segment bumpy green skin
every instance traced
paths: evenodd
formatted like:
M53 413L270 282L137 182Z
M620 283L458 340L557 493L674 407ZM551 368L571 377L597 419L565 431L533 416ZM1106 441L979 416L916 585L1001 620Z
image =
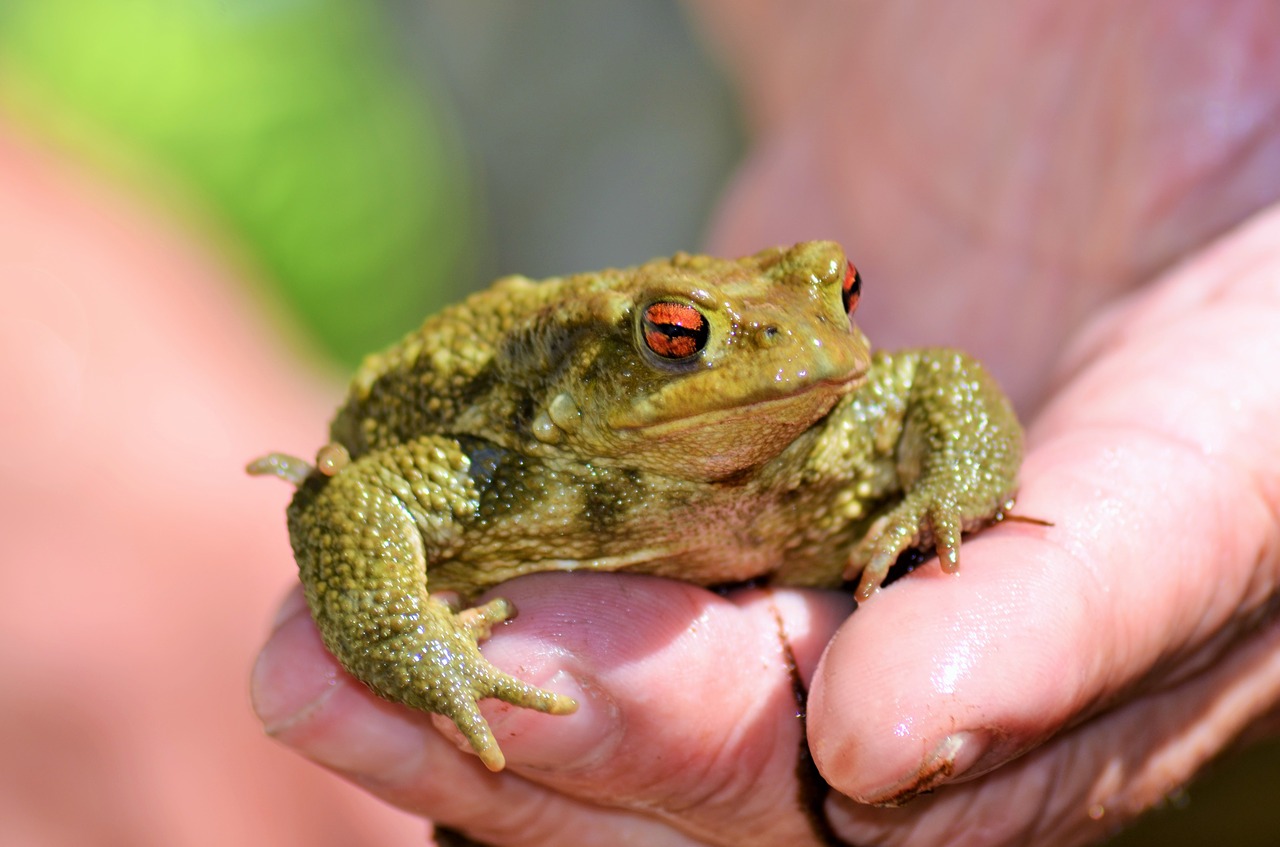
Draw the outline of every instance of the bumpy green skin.
M384 697L452 718L488 766L499 770L504 760L475 703L486 696L555 714L574 710L574 701L527 685L495 669L478 652L477 641L513 612L503 600L458 612L427 591L452 591L466 599L516 574L563 569L631 570L713 585L766 575L779 584L836 587L862 573L859 597L870 597L899 553L911 546L935 545L947 569L955 569L961 533L991 522L1013 491L1021 454L1021 430L1004 396L978 364L957 351L927 350L873 355L841 303L847 260L835 243L811 242L732 261L682 254L634 268L533 282L513 277L428 320L397 346L366 361L332 427L331 440L347 449L351 462L305 478L289 509L289 529L309 603L328 647L352 673ZM708 324L706 348L686 362L666 361L646 346L641 316L654 300L694 305Z

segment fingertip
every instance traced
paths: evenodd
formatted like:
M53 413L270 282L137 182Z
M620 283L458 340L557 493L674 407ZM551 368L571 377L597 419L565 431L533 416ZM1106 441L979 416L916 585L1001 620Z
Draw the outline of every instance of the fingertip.
M510 766L545 771L583 771L597 766L614 752L623 734L623 720L618 704L588 660L548 636L542 628L549 618L540 608L542 602L528 597L520 601L529 609L524 625L513 623L498 629L493 637L482 645L483 654L495 665L519 676L521 680L553 694L545 710L521 707L494 700L482 701L481 708Z
M258 657L251 674L251 701L267 734L306 757L322 765L365 780L389 783L415 768L422 755L424 733L432 731L421 716L381 700L347 675L325 648L304 606L285 618L273 632Z
M814 760L825 778L842 793L861 802L890 806L942 784L970 778L998 766L1041 740L1081 705L1078 680L1061 634L1063 622L1079 612L1060 598L1049 612L1040 605L1051 588L1008 579L1008 568L1027 562L1022 540L1008 539L976 545L965 569L953 576L928 568L918 570L861 606L831 641L815 676L809 699L809 738Z
M306 612L305 602L296 590L287 596L274 620L270 636L260 652L251 671L250 692L252 705L268 734L272 734L300 716L332 690L339 671L336 663L319 642L319 637Z
M502 586L522 612L520 617L485 644L486 655L501 667L520 668L520 678L578 700L579 712L565 720L493 703L485 706L512 769L535 768L539 782L593 795L603 786L611 786L613 801L626 797L652 808L685 805L720 764L733 767L736 774L759 772L750 785L785 783L795 778L795 759L800 738L794 677L807 682L832 632L850 612L850 599L835 592L749 589L721 597L690 585L638 575L580 574L538 574ZM559 673L544 682L526 673L528 659L509 652L521 626L531 627L525 633L563 650Z
M711 659L701 651L716 643L714 636L728 625L724 613L733 607L727 601L688 585L650 577L608 574L538 574L505 583L503 590L521 611L517 620L495 630L494 637L483 645L486 657L523 680L576 701L579 708L569 717L555 717L494 702L484 707L512 767L538 769L541 782L569 783L653 785L656 776L646 774L692 754L705 739L712 717L706 711L724 707L701 700L698 692L717 677L701 665ZM761 639L776 646L771 629Z
M289 593L278 613L270 637L257 658L250 679L251 700L267 734L317 762L361 779L386 784L416 761L416 755L399 755L422 747L424 733L440 733L461 751L474 752L451 720L381 700L350 676L323 645L300 589ZM493 638L481 642L488 658L531 684L550 689L546 713L483 699L480 708L498 741L476 754L488 771L501 771L510 763L530 767L570 767L609 754L609 737L619 731L618 713L598 686L576 680L572 657L535 623L546 615L531 614L520 623L496 624ZM521 603L534 613L541 601L533 596Z

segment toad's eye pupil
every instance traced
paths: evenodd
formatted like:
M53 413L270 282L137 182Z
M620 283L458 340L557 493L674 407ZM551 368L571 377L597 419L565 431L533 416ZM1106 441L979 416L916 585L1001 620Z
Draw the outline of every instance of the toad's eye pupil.
M861 282L860 274L852 262L847 262L847 269L842 288L842 300L846 313L852 315L856 309L860 298Z
M645 307L642 320L642 330L645 344L654 353L663 358L674 360L688 359L704 349L709 337L709 327L706 318L694 307L684 303L660 301Z

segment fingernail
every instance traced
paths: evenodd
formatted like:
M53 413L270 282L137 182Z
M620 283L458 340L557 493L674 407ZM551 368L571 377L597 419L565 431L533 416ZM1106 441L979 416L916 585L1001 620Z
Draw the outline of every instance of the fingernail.
M923 759L917 771L899 782L869 793L865 798L854 798L871 805L892 807L901 805L919 795L964 776L975 775L970 773L987 750L988 744L981 733L965 731L952 734L937 745L931 754Z
M375 699L342 671L320 642L319 636L307 615L297 614L281 623L260 654L252 672L252 703L268 734L320 764L351 774L393 783L397 775L411 773L421 761L424 732L431 731L422 720Z
M271 634L255 662L251 675L251 695L253 706L269 734L291 722L329 694L336 682L336 675L332 662L325 662L323 651L314 650L310 642L319 640L318 635L296 607L290 615L282 608ZM286 600L285 608L293 604Z

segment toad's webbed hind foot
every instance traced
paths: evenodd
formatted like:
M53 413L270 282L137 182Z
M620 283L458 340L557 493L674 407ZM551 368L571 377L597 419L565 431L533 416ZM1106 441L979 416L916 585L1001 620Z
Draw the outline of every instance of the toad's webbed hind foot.
M551 714L569 714L576 710L578 704L572 699L528 684L496 668L478 650L478 640L488 636L493 626L513 616L515 607L501 597L478 607L455 611L442 601L428 596L420 627L396 639L393 651L399 656L412 655L416 660L392 669L388 677L369 681L371 685L382 696L442 715L453 721L488 769L499 772L505 765L505 759L487 723L479 711L478 701L485 698L495 698L511 704Z

